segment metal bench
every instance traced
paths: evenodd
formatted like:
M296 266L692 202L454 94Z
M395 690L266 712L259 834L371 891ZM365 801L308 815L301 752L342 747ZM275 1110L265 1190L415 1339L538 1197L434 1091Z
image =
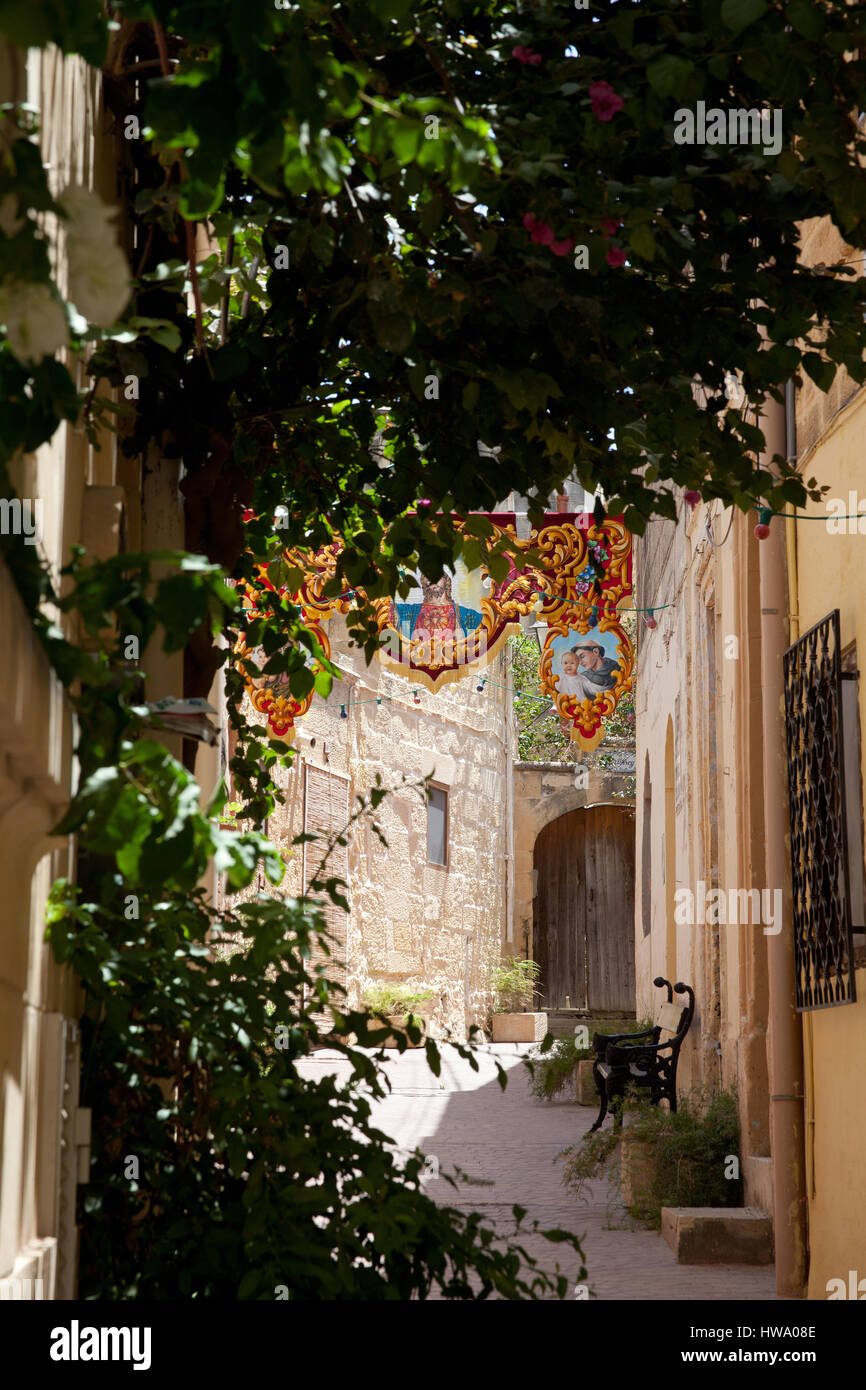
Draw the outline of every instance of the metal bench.
M612 1035L595 1033L593 1037L594 1060L593 1074L600 1101L599 1114L590 1131L599 1130L611 1106L616 1126L622 1123L622 1100L630 1086L648 1091L652 1105L666 1098L672 1112L676 1110L676 1076L679 1051L694 1016L694 991L680 981L673 986L661 976L652 983L667 990L667 999L658 1009L655 1026L640 1033ZM682 1007L673 1001L673 992L687 995L689 1001ZM663 1042L662 1033L670 1034Z

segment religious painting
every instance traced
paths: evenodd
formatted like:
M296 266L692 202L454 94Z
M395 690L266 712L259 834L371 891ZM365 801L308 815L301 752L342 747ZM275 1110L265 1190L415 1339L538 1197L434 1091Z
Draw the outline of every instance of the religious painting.
M552 695L565 728L585 752L598 746L604 735L602 720L614 712L622 694L633 687L634 653L628 637L614 613L604 615L594 624L581 623L579 627L571 627L565 622L550 625L542 653L540 674L543 690Z
M519 570L512 557L521 555L513 514L488 515L493 535L508 538L508 572L502 581L494 581L483 564L470 571L461 558L436 577L417 572L412 577L415 582L407 595L371 602L384 641L376 654L385 666L435 693L444 684L484 667L497 655L509 634L519 630L519 617L532 611L534 601L530 575Z
M432 690L489 659L488 645L490 636L494 636L496 650L514 625L485 622L485 608L491 616L493 587L490 578L478 570L470 572L459 558L453 568L446 568L435 580L418 571L413 576L417 582L407 595L376 606L384 642L377 655L389 669L400 671Z

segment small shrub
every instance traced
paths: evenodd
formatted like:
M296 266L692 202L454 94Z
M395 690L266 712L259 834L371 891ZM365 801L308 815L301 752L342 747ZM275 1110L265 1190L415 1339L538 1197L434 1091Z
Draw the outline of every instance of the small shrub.
M555 1042L547 1053L542 1048L527 1059L533 1075L531 1090L533 1095L542 1100L551 1099L568 1088L572 1080L578 1061L592 1059L595 1054L591 1045L584 1048L577 1048L574 1037L566 1037ZM652 1026L652 1022L645 1020L610 1020L592 1031L607 1032L613 1034L628 1034L640 1032Z
M491 973L491 986L495 995L494 1012L499 1013L529 1011L537 995L536 983L541 969L535 961L521 957L513 957L494 966Z
M433 991L429 989L420 991L405 985L391 982L377 982L368 986L364 993L362 1004L368 1011L390 1017L413 1018L413 1007L418 1005L433 997Z
M532 1072L531 1092L536 1098L544 1100L551 1099L569 1087L578 1061L591 1058L594 1054L591 1047L581 1048L576 1047L574 1038L558 1039L547 1054L537 1053L531 1054L527 1060Z
M651 1147L654 1169L651 1195L644 1205L630 1209L633 1216L656 1230L661 1224L661 1207L731 1207L741 1204L741 1180L725 1177L726 1159L739 1154L739 1125L735 1091L710 1092L698 1086L680 1100L678 1111L672 1114L660 1106L652 1106L644 1094L626 1099L625 1112L632 1119L619 1130L612 1125L586 1135L581 1145L564 1150L563 1184L579 1196L584 1182L607 1172L611 1186L620 1184L623 1137L626 1133L630 1141L647 1143Z

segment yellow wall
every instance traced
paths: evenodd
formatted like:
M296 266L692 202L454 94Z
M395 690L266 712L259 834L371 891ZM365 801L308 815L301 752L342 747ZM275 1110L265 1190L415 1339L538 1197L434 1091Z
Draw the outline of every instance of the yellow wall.
M851 1268L866 1278L866 968L856 972L858 1003L804 1014L807 1120L814 1120L807 1169L810 1245L809 1298L824 1299L829 1278L847 1279ZM831 534L823 520L796 521L798 589L796 605L801 633L839 607L842 648L856 640L858 652L861 738L866 732L866 515L862 532ZM826 427L817 446L807 453L802 473L830 486L827 498L842 498L849 513L849 491L866 500L866 395L861 388ZM807 516L826 518L826 505L811 505Z
M807 1189L809 1205L810 1254L809 1299L826 1299L828 1279L841 1278L847 1284L850 1269L858 1270L858 1280L866 1277L866 1064L866 967L856 971L857 1004L826 1009L805 1016L807 1116L814 1114L812 1153L807 1155ZM810 1064L809 1034L812 1040Z

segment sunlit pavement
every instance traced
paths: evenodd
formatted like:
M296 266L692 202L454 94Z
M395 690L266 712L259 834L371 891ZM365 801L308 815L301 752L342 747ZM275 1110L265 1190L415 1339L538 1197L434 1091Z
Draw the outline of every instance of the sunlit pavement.
M425 1192L443 1204L478 1210L502 1232L513 1225L511 1209L515 1203L528 1209L527 1224L537 1219L543 1228L562 1227L581 1237L588 1274L585 1281L591 1298L639 1300L776 1300L773 1266L681 1266L660 1234L642 1229L607 1229L627 1220L618 1203L613 1204L607 1179L587 1183L581 1202L562 1188L557 1154L586 1134L597 1112L570 1102L541 1102L532 1097L522 1057L532 1049L528 1044L489 1044L477 1052L478 1073L449 1046L441 1045L442 1071L437 1079L428 1068L423 1050L381 1053L393 1091L385 1100L374 1103L373 1122L402 1148L417 1148L437 1160L441 1172L460 1170L490 1186L461 1183L456 1189L441 1177L425 1181ZM531 1234L520 1242L549 1271L559 1262L570 1281L570 1297L574 1297L580 1263L570 1251ZM347 1070L337 1054L323 1051L302 1065L306 1074ZM497 1060L509 1075L504 1093L496 1079Z

